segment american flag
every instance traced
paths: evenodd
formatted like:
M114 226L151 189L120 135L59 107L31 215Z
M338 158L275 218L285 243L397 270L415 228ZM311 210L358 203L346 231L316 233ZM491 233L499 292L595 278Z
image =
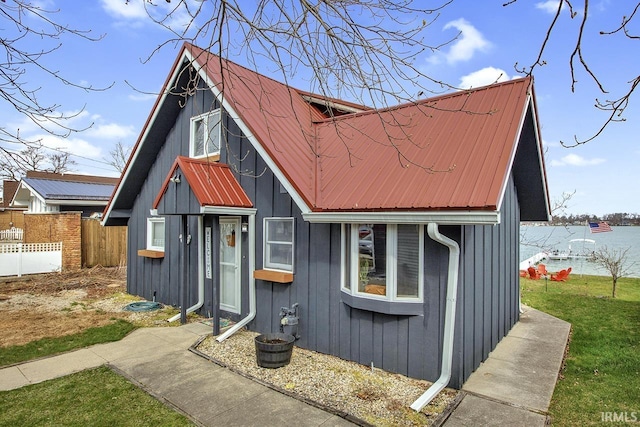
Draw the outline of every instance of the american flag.
M613 231L611 227L605 222L603 221L599 221L601 222L589 222L590 233L594 233L607 232Z

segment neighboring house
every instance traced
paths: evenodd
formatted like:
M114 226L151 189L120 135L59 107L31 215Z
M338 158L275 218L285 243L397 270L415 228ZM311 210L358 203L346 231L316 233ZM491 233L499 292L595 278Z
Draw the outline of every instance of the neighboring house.
M24 225L24 213L26 209L25 207L17 207L11 206L11 202L19 186L19 182L11 180L4 180L2 190L2 200L0 204L0 231L15 229L22 229Z
M260 333L279 331L281 308L299 304L299 346L402 374L460 387L519 319L519 221L548 221L550 210L532 78L524 78L381 110L377 110L296 90L185 43L145 125L104 216L104 225L129 225L128 292L210 316L226 316ZM177 88L193 88L185 99Z
M11 202L11 206L27 208L27 213L40 213L78 211L82 212L82 217L88 217L95 213L101 213L109 200L119 178L71 174L63 174L35 171L29 171L26 176L20 182L17 190Z

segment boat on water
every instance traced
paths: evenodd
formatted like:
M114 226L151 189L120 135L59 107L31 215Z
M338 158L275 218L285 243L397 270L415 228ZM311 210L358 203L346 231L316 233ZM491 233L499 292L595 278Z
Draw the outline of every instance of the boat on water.
M566 250L554 249L548 253L548 258L552 260L584 259L591 259L595 253L596 243L594 239L576 238L569 241L568 247Z

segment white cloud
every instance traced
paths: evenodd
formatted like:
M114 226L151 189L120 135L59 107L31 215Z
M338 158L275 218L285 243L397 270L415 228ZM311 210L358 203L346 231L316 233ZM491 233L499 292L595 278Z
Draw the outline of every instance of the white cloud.
M61 138L56 136L45 134L35 136L42 141L42 145L48 148L62 151L85 158L96 159L101 159L104 154L101 149L101 148L81 138Z
M145 2L141 1L134 1L126 2L123 0L101 0L103 8L106 12L117 18L132 20L143 19L147 19L148 15L144 6Z
M147 23L152 23L153 21L162 22L164 26L168 27L175 31L181 32L190 27L194 20L189 11L195 11L199 10L195 0L187 0L177 6L173 3L163 1L155 2L152 5L146 1L132 1L126 2L123 0L101 0L103 9L109 14L123 23L137 27Z
M569 154L558 160L555 159L551 161L551 166L575 166L580 167L587 166L591 166L600 164L606 161L605 159L601 158L597 158L587 159L583 157L576 154Z
M540 2L535 4L536 9L542 10L543 11L547 13L554 14L556 13L559 6L559 3L564 0L546 0L548 1Z
M139 102L144 102L156 100L155 99L159 96L155 94L151 94L139 93L137 94L132 94L128 96L128 99L132 101Z
M130 125L126 126L121 125L116 123L110 123L106 124L96 124L86 131L86 135L90 137L111 140L119 140L134 136L135 132L134 127Z
M557 13L558 8L561 3L563 12L568 10L568 8L563 0L547 0L545 1L539 2L535 4L535 8L549 14L554 15ZM604 3L600 2L600 3L595 6L602 11ZM580 15L582 11L578 8L574 8L573 12Z
M465 89L474 88L487 85L498 82L508 81L510 78L504 70L493 67L486 67L461 77L459 87Z
M481 52L486 51L492 47L491 43L485 39L483 35L476 28L463 18L448 22L443 28L444 31L452 28L458 29L459 33L458 38L448 45L448 50L438 55L431 56L428 61L434 63L439 63L443 58L447 63L452 64L470 60L479 51Z

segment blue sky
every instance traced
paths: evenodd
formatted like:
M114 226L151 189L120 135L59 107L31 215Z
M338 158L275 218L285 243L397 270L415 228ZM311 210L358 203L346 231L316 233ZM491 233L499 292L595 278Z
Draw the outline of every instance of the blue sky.
M583 42L583 55L609 92L603 95L582 68L576 67L577 85L572 94L569 58L575 45L581 14L571 20L566 9L552 34L544 58L546 65L534 71L536 97L545 152L548 181L552 201L559 200L562 194L576 192L568 203L567 212L601 215L615 212L640 213L640 192L636 189L640 178L640 147L636 142L640 134L639 101L634 99L624 114L625 122L612 124L595 140L575 148L562 148L560 141L572 143L575 136L582 139L590 137L606 119L607 114L594 108L595 98L606 99L616 98L625 92L627 83L639 74L640 62L637 47L620 35L600 36L599 30L613 30L620 22L621 16L632 13L635 1L590 1L590 12ZM81 112L71 124L80 129L94 123L91 128L63 139L46 135L4 105L0 126L10 131L18 129L23 137L41 137L46 145L71 152L75 161L74 172L101 175L118 175L105 161L114 145L120 141L128 147L134 144L177 54L179 46L167 45L152 55L158 45L171 37L170 33L152 22L141 7L141 0L132 0L127 6L124 0L101 0L69 3L58 0L39 0L48 9L60 9L54 19L80 29L90 29L93 36L103 36L98 42L64 37L61 48L44 59L47 66L58 71L72 82L100 87L114 86L104 92L88 92L58 84L35 72L24 78L29 86L43 88L37 93L41 102L60 104L60 112ZM427 30L425 35L438 43L460 33L459 38L436 53L426 52L417 59L417 65L427 74L459 86L474 87L519 76L513 65L530 65L534 61L559 1L519 1L505 8L503 0L475 2L455 0ZM158 0L156 8L160 12L170 4ZM38 48L45 48L45 42L38 41Z

